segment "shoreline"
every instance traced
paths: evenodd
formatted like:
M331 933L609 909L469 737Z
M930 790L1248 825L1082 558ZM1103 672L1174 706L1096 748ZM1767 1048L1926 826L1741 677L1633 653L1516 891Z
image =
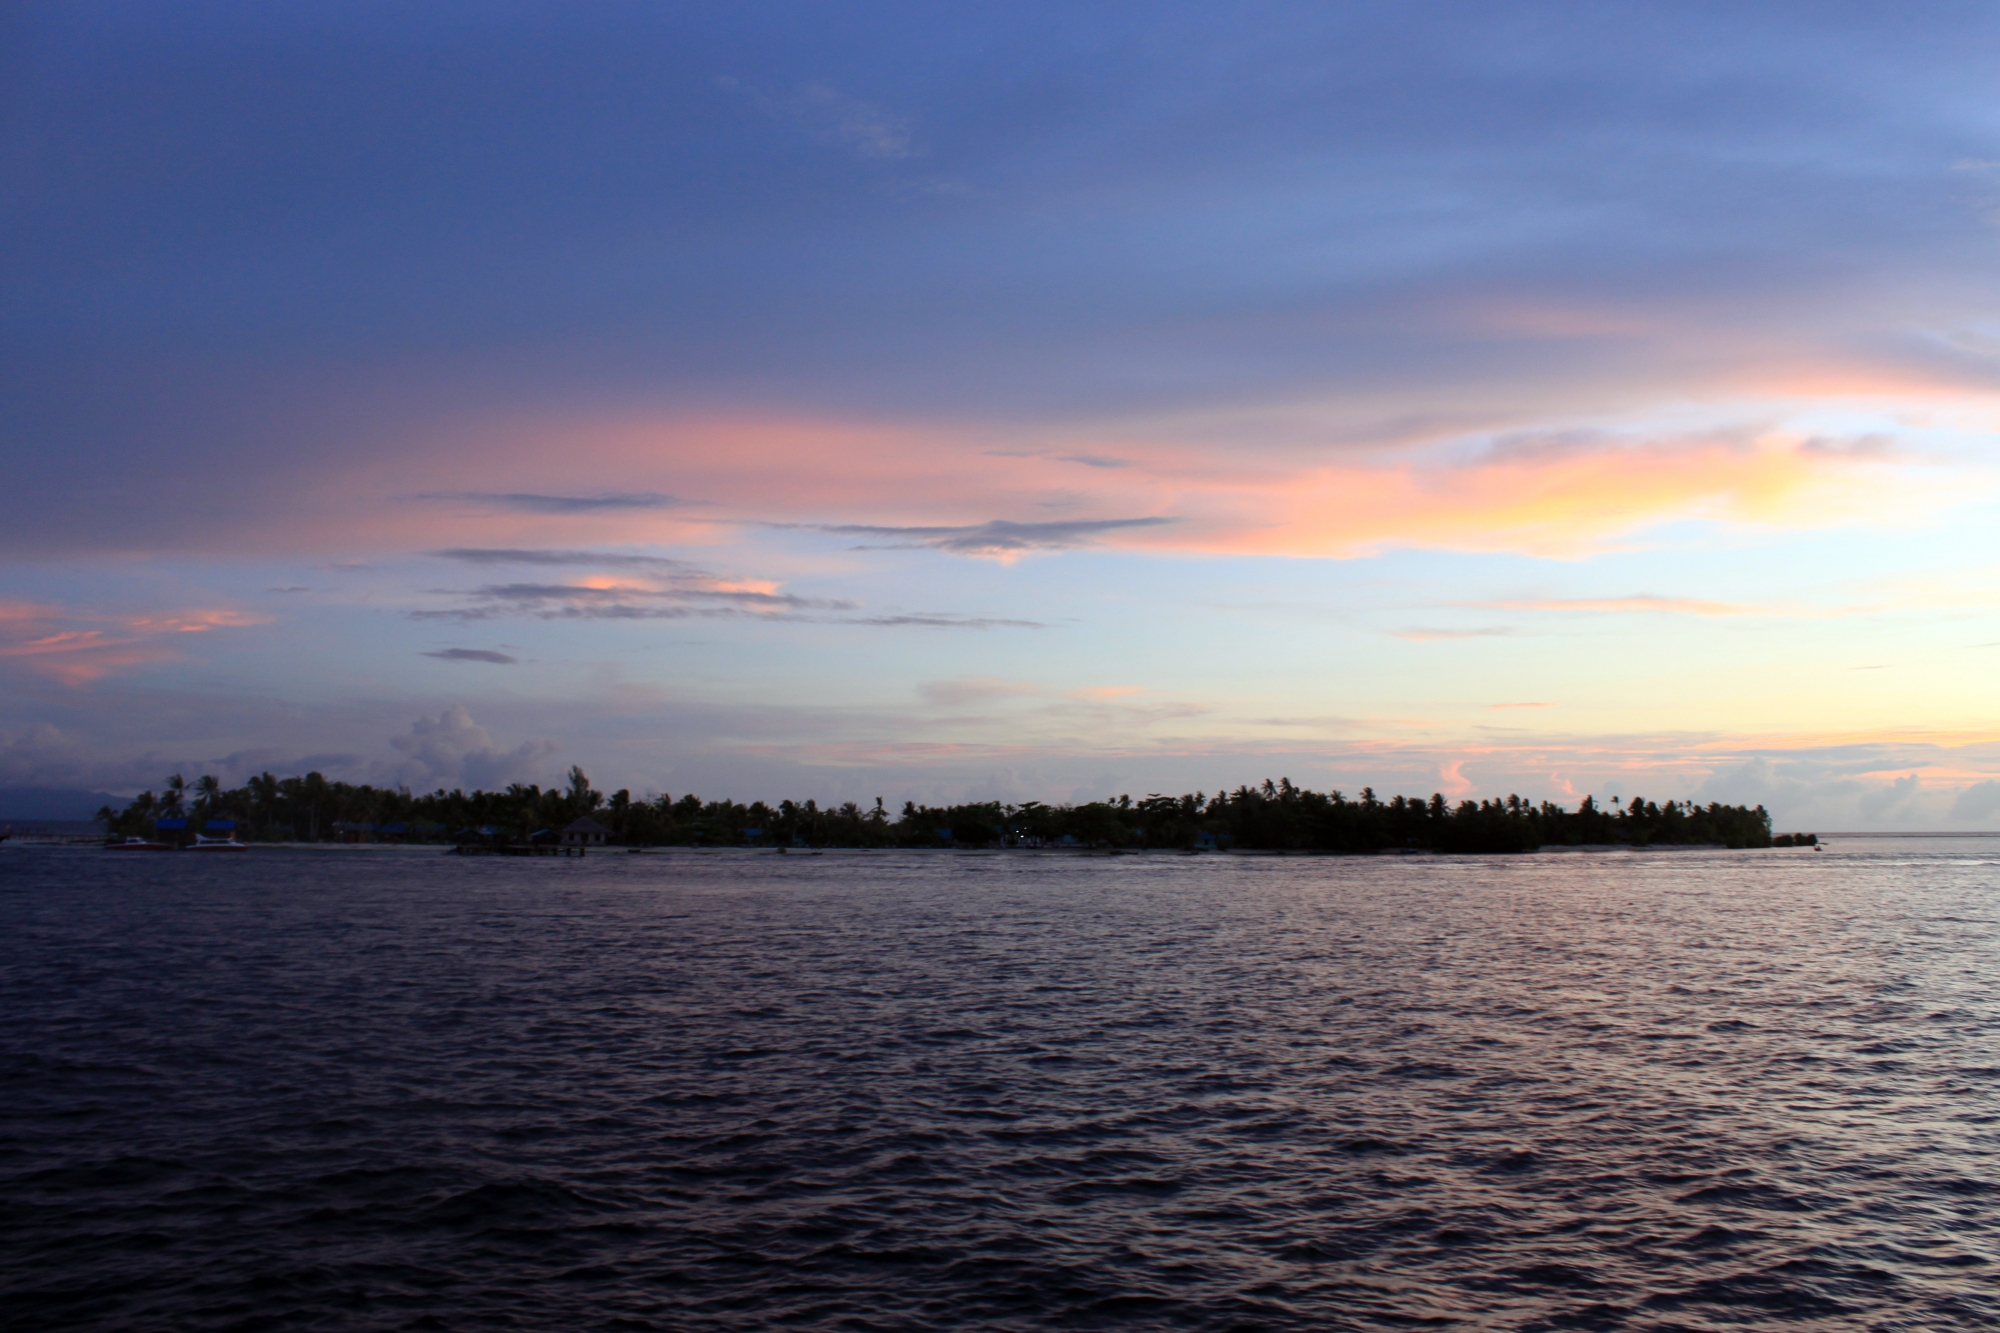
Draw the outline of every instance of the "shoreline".
M585 856L496 856L465 859L570 861L579 859L680 854L712 856L872 856L969 857L1024 856L1113 859L1123 857L1253 859L1292 858L1379 859L1383 858L1498 857L1513 859L1543 855L1603 855L1617 853L1751 851L1806 852L1812 847L1729 848L1720 843L1590 844L1547 844L1525 852L1445 852L1422 848L1395 848L1358 852L1311 849L1261 849L994 847L787 847L666 845L649 847L606 846L594 848ZM423 856L451 855L454 849L450 844L263 842L244 844L244 851ZM13 838L0 846L91 852L111 850L100 840L46 840ZM1824 837L1865 838L2000 838L2000 833L1946 834L1849 833Z

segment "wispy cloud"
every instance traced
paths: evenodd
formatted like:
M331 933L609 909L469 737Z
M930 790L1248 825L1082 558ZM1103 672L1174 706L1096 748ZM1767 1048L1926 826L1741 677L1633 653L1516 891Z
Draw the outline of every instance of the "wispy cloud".
M517 664L519 659L499 651L461 648L451 648L442 650L425 652L423 656L447 661L464 662L477 662L504 665Z
M1516 632L1510 627L1446 628L1414 627L1390 632L1394 637L1411 641L1452 640L1508 636Z
M1042 629L1048 627L1047 623L1024 619L968 616L945 613L907 613L858 618L843 622L888 627L913 627L969 629L1014 628Z
M746 96L765 113L789 122L818 142L842 147L861 157L875 159L899 159L919 155L909 122L879 104L849 95L824 83L805 84L789 94L772 94L726 74L712 80L717 87Z
M1172 524L1178 520L1170 517L1145 517L1124 519L1060 520L1027 523L999 520L973 525L933 526L887 526L852 524L777 524L773 527L814 530L834 535L881 539L892 549L931 549L958 554L981 555L1014 555L1035 551L1063 550L1090 545L1106 534Z
M412 612L419 619L483 620L506 615L524 615L544 619L638 620L809 611L851 611L859 608L857 602L802 597L753 588L714 585L650 587L627 584L567 584L511 583L485 586L455 594L469 598L472 604L446 610Z
M1741 616L1764 613L1767 608L1744 604L1701 599L1650 594L1632 594L1624 596L1593 598L1555 598L1506 600L1477 604L1496 609L1553 612L1692 615L1707 617Z
M1045 629L1048 623L1028 619L978 616L944 612L911 612L864 616L848 614L860 610L860 603L845 599L807 597L744 589L708 588L649 588L517 583L482 587L453 594L471 599L467 605L443 609L419 609L408 614L418 620L471 622L523 615L546 620L655 620L748 618L876 627L982 630L1006 628Z
M423 501L470 505L482 508L551 515L571 515L610 511L657 510L687 507L703 503L656 492L614 492L591 495L566 495L520 492L425 492L414 497Z
M1800 443L1800 452L1826 458L1871 461L1890 461L1900 458L1904 451L1893 437L1880 433L1867 433L1858 435L1841 437L1820 435L1808 438Z
M845 600L808 598L747 587L711 586L651 588L628 585L614 585L513 583L487 586L472 591L474 597L511 603L536 604L548 602L586 604L641 599L659 599L725 603L740 606L791 610L812 609L854 610L858 604Z
M1216 711L1213 705L1198 701L1145 698L1150 693L1144 686L1124 685L1099 686L1065 690L1034 682L990 677L961 677L956 679L921 682L916 693L930 706L960 714L982 706L991 717L1003 713L1016 724L1038 717L1043 724L1076 728L1080 719L1092 719L1087 725L1100 726L1109 718L1120 724L1144 725L1203 716ZM994 705L1009 705L998 711Z
M1491 704L1487 706L1490 710L1544 709L1558 706L1554 702L1546 701L1523 701L1521 702L1507 702Z
M617 568L675 571L693 571L694 567L683 561L662 557L582 550L513 548L448 548L429 552L435 557L484 566L515 564L531 566Z
M1039 695L1044 688L1031 682L983 677L967 677L958 679L920 682L916 691L924 701L938 707L959 708L996 699Z
M1138 465L1136 461L1128 458L1088 452L1075 452L1065 453L1030 450L1006 450L992 449L983 451L989 457L1021 459L1037 458L1106 470L1114 470L1134 467Z
M228 609L205 609L132 615L108 615L25 601L0 602L0 659L14 659L25 669L72 687L87 684L119 669L179 658L171 642L178 636L269 623L269 618Z
M483 620L521 614L544 619L631 620L857 610L860 604L842 599L807 598L783 593L775 581L725 577L676 559L627 553L545 548L462 548L431 551L436 557L481 567L515 566L603 571L564 582L513 581L448 592L468 603L451 609L412 612L418 619Z
M781 103L799 123L817 136L843 144L861 156L882 159L909 158L917 153L909 123L876 103L853 97L825 84L809 84Z
M465 600L457 607L411 611L415 619L472 622L518 615L550 620L659 620L752 617L870 626L949 629L1048 628L1044 621L972 615L940 611L894 611L862 617L860 602L844 598L808 597L783 592L774 580L724 577L682 561L662 557L568 549L516 548L450 548L431 552L436 557L483 567L512 565L611 571L568 582L515 581L441 592Z

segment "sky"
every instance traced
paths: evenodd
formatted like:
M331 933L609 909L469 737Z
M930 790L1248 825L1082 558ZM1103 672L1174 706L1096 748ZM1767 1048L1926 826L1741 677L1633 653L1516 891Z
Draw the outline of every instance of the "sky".
M1782 829L2000 829L2000 41L1992 5L1152 4L300 4L11 4L0 24L0 785L154 788L169 774L300 773L429 788L553 781L579 763L602 789L736 799L1080 800L1261 782L1419 794L1763 802Z

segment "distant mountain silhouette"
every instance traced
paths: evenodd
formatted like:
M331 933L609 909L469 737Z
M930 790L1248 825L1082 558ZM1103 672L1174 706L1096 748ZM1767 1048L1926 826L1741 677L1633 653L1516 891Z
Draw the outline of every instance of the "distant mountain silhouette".
M124 799L101 791L46 787L0 787L0 822L17 821L92 821L101 807L123 808Z

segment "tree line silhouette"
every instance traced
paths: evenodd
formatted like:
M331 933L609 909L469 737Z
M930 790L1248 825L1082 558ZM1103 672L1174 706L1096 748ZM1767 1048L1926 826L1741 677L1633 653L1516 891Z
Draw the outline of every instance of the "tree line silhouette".
M1553 845L1720 845L1732 848L1772 847L1771 820L1764 808L1633 798L1606 809L1588 796L1574 810L1518 797L1449 803L1443 796L1379 798L1371 787L1348 799L1341 791L1314 792L1281 779L1229 791L1066 804L982 802L936 807L907 802L894 818L879 797L870 808L853 803L704 801L698 796L635 798L625 789L605 796L574 766L563 788L514 783L501 791L439 789L428 794L327 780L320 772L280 779L266 772L231 790L209 775L190 784L177 774L157 793L145 791L119 811L106 806L97 813L111 837L156 836L161 821L185 820L189 830L228 820L235 836L251 841L517 842L588 816L608 831L608 842L629 846L744 846L873 848L1036 846L1108 849L1231 849L1251 851L1518 853ZM1785 835L1778 845L1807 845L1812 835Z

